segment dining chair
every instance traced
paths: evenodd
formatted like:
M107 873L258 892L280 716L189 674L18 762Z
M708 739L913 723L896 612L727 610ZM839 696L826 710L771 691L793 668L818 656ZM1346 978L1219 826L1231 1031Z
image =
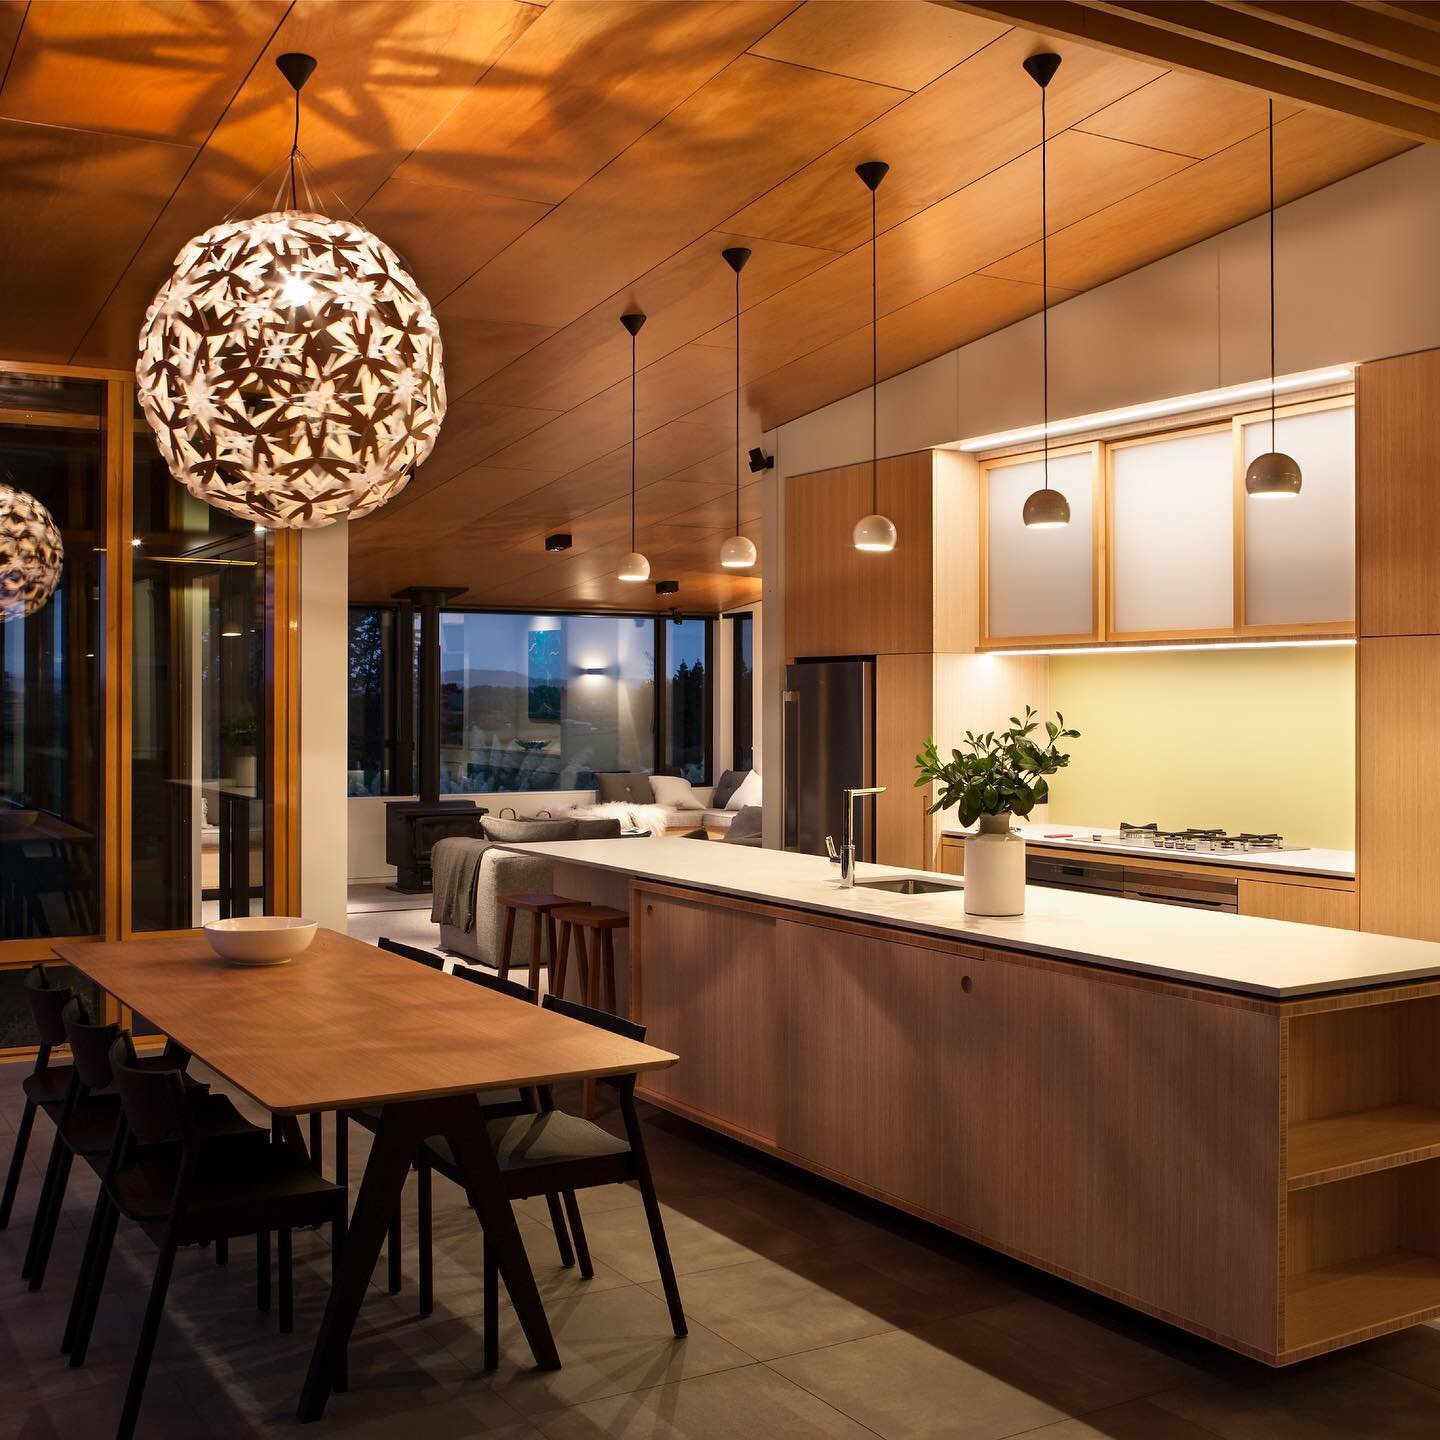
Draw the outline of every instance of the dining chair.
M420 1315L427 1316L433 1312L433 1174L426 1150L422 1152L418 1168L418 1228ZM479 1097L486 1120L533 1113L541 1106L538 1092L531 1086L523 1090L482 1092ZM530 986L504 979L481 968L461 966L453 971L454 976L494 992L533 1006L537 1000L536 991ZM546 1192L546 1200L562 1267L568 1268L576 1264L576 1255L561 1207L562 1196L557 1192ZM591 1275L588 1251L584 1256L582 1274ZM563 1197L568 1208L575 1205L573 1194Z
M536 1086L538 1106L534 1111L488 1118L487 1125L499 1164L503 1193L511 1202L541 1194L564 1196L569 1225L583 1278L593 1278L593 1269L574 1191L606 1184L635 1182L640 1191L674 1334L684 1338L688 1330L634 1099L635 1073L600 1078L600 1083L616 1090L625 1135L617 1136L586 1119L555 1108L550 1086ZM546 994L542 1008L638 1042L645 1040L646 1027L609 1013ZM494 1371L499 1365L498 1299L499 1267L488 1244L484 1253L484 1369ZM433 1138L422 1149L422 1164L462 1184L453 1153L443 1138ZM430 1263L422 1254L422 1269Z
M79 996L67 1003L63 1015L67 1040L73 1057L79 1104L59 1127L68 1146L102 1176L119 1135L123 1113L119 1097L115 1092L109 1051L123 1028L116 1022L90 1022ZM84 1363L84 1348L76 1349L76 1337L81 1329L87 1304L100 1296L118 1218L102 1185L98 1193L61 1346L61 1353L70 1355L74 1368ZM213 1093L187 1076L185 1080L197 1132L204 1140L249 1138L256 1144L269 1144L269 1131L246 1120L227 1097ZM268 1247L257 1245L257 1259L263 1250L263 1265L257 1262L257 1296L263 1309L268 1309L269 1276ZM216 1263L225 1263L227 1239L216 1241ZM139 1063L155 1068L156 1060L149 1057Z
M293 1328L293 1280L290 1239L293 1228L329 1224L332 1231L332 1277L338 1273L346 1219L342 1189L318 1176L308 1161L287 1144L256 1144L247 1136L233 1142L203 1139L197 1124L194 1098L187 1094L179 1069L145 1069L138 1065L131 1037L123 1031L111 1045L110 1060L123 1111L124 1130L107 1163L102 1186L115 1212L138 1225L159 1250L117 1433L117 1440L132 1440L177 1251L182 1246L275 1231L279 1238L280 1325L283 1332Z
M65 1005L74 993L70 987L53 985L50 975L42 965L36 964L25 974L23 986L38 1043L34 1067L21 1083L25 1099L14 1143L3 1194L0 1198L0 1229L8 1228L37 1111L42 1112L53 1121L58 1118L72 1077L72 1067L67 1064L50 1064L55 1047L65 1045L65 1033L61 1016Z
M349 1174L349 1145L348 1122L352 1120L373 1134L379 1127L380 1107L371 1107L361 1110L337 1111L335 1117L335 1163L336 1181L345 1193L348 1214ZM387 1294L398 1294L402 1287L402 1239L401 1216L398 1209L392 1218L387 1238ZM432 969L443 971L446 959L439 954L381 936L377 942L379 948ZM318 1166L321 1151L319 1117L317 1113L311 1116L311 1152Z

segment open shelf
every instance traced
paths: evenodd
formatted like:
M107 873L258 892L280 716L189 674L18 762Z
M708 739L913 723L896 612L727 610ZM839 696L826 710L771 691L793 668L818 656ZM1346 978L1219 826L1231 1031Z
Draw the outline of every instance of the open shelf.
M1440 1157L1440 1110L1413 1104L1396 1104L1298 1122L1290 1126L1288 1140L1288 1188L1293 1191Z
M1440 1312L1440 1258L1397 1249L1389 1253L1341 1262L1293 1277L1288 1283L1285 1311L1285 1353L1302 1352L1314 1347L1331 1348L1346 1337L1398 1328Z

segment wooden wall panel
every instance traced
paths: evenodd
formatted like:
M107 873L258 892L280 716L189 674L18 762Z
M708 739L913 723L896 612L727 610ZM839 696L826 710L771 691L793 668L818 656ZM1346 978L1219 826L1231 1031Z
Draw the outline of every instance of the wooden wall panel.
M916 789L914 759L929 732L933 710L933 658L926 653L914 655L882 655L877 659L875 687L875 784L887 786L886 792L876 798L877 861L888 865L930 868L932 819L926 814L931 788Z
M1366 364L1356 373L1356 407L1358 632L1361 636L1440 635L1440 508L1435 503L1435 487L1440 461L1440 349Z
M789 477L786 482L786 658L926 652L932 648L933 522L931 492L931 454L928 450L880 460L878 476L878 508L897 525L897 549L887 554L858 552L851 543L854 524L872 510L869 463Z
M1440 721L1440 634L1361 638L1358 649L1357 680L1358 715L1357 724L1357 858L1361 929L1440 941L1440 888L1434 883L1440 870L1440 828L1434 800L1440 792L1440 753L1433 740Z

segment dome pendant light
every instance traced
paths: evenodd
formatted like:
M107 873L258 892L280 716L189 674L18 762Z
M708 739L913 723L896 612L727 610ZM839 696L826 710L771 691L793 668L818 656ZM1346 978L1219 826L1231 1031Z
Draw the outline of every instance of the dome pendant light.
M1270 363L1271 392L1270 399L1270 450L1256 457L1247 467L1245 481L1247 495L1256 498L1291 498L1301 493L1302 477L1299 464L1290 456L1275 449L1276 413L1275 387L1276 364L1275 214L1274 124L1273 123L1273 98L1269 103L1269 249Z
M630 453L631 463L631 538L632 550L621 563L618 573L620 581L636 583L647 581L651 573L648 559L636 549L636 338L647 318L643 313L633 312L622 315L621 323L631 337L631 397L632 429Z
M751 250L742 246L724 249L722 256L735 273L735 510L736 520L735 533L723 543L720 554L720 563L723 568L735 570L751 569L756 562L757 554L754 543L741 533L740 510L740 418L741 392L740 388L741 354L740 328L741 320L740 285L740 272L751 257Z
M1068 500L1061 492L1050 488L1048 470L1049 433L1048 428L1048 175L1047 171L1048 143L1046 108L1047 87L1060 65L1061 57L1052 51L1029 56L1023 63L1023 68L1041 89L1042 144L1041 149L1042 191L1042 400L1043 422L1043 486L1026 499L1022 513L1024 526L1034 529L1060 528L1069 524L1071 516Z
M440 332L428 301L395 252L356 221L318 214L299 146L300 92L317 64L308 54L286 53L275 62L294 92L295 121L287 177L270 212L251 219L225 219L184 246L145 314L136 369L139 403L170 472L191 494L219 509L268 527L311 528L370 513L398 495L434 446L446 409ZM299 207L298 189L304 187L308 208Z
M872 420L871 513L862 518L854 528L852 540L855 549L868 552L888 553L894 550L897 540L896 527L890 519L878 512L878 287L876 191L888 172L888 164L878 161L869 161L856 166L856 173L871 193L872 247Z

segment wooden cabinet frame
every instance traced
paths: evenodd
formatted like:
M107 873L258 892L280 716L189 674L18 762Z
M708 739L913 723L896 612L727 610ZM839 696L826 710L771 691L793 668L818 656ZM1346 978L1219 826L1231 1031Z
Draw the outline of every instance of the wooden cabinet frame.
M1056 459L1088 454L1092 458L1091 481L1091 630L1078 633L995 637L990 634L989 573L989 550L990 476L995 471L1041 460L1045 452L1036 450L980 462L978 542L980 551L978 568L980 633L979 648L985 650L1028 649L1036 645L1095 644L1105 639L1107 566L1105 560L1106 535L1108 528L1101 468L1101 443L1097 441L1050 447L1049 458Z
M132 544L135 379L133 372L0 360L0 373L96 381L104 383L103 439L105 552L102 583L103 791L104 831L101 858L103 933L0 940L0 971L27 968L37 961L53 961L55 944L126 940L133 936L131 883L132 675L134 661L132 612ZM274 741L268 760L270 784L266 865L273 907L280 914L298 907L299 768L298 723L298 535L272 531L266 546L270 557L267 599L267 702ZM126 1019L112 1000L108 1019ZM193 930L144 932L148 935L191 934ZM0 1054L26 1055L28 1046Z

